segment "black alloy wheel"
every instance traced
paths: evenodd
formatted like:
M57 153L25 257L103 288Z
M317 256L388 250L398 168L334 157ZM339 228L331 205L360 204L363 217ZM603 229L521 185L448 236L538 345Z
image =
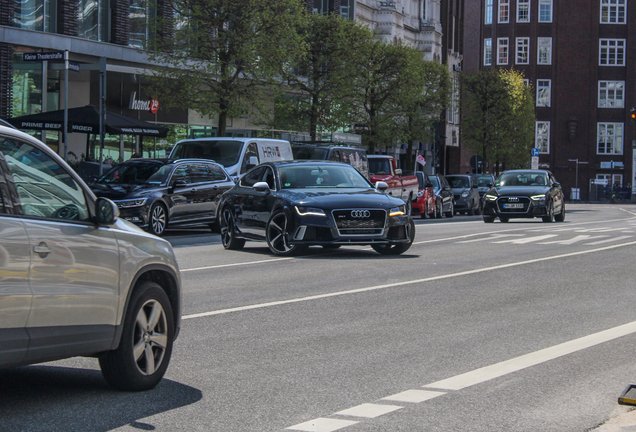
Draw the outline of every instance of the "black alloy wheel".
M167 213L166 209L163 204L157 203L152 205L149 213L148 230L150 233L159 236L163 234L166 228L168 221Z
M443 214L442 209L442 204L441 200L436 200L434 210L433 216L435 219L439 219L442 218Z
M280 256L293 256L299 254L308 248L306 246L290 244L289 241L291 235L288 231L289 227L289 219L283 210L279 210L272 214L272 215L267 223L266 230L266 237L267 243L273 254Z
M428 204L426 201L425 204L423 213L421 213L420 217L421 219L425 219L428 218Z
M230 250L239 250L244 247L246 240L237 237L236 231L234 215L230 207L224 207L221 213L221 220L220 224L221 228L221 238L224 248Z
M405 225L406 233L407 238L409 239L409 243L402 243L382 245L376 244L371 245L374 250L379 253L383 255L399 255L407 251L411 246L414 240L415 236L415 223L411 219L409 224Z
M171 355L174 338L174 321L172 308L166 293L158 284L148 281L143 281L133 292L130 301L130 306L126 313L122 335L118 348L99 357L99 363L104 377L109 384L116 389L127 391L142 391L154 388L161 380L167 369Z

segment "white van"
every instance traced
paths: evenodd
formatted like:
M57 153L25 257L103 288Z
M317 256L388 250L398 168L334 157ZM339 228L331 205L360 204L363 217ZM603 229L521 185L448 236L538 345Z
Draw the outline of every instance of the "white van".
M211 159L223 165L232 178L239 178L248 170L261 163L270 161L293 160L293 154L289 141L275 139L257 138L211 137L207 138L188 139L177 142L169 155L169 159L181 159L188 158Z

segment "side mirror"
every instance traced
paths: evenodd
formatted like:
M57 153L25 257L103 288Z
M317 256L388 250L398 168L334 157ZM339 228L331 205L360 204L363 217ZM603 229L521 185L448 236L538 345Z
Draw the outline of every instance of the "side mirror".
M96 200L95 207L96 213L95 220L98 225L111 225L116 222L120 214L119 208L117 206L114 202L106 198L101 197Z
M381 192L385 193L388 189L388 185L387 183L382 181L378 181L375 185L375 188Z
M401 170L403 169L396 169L395 172L396 175L401 176L403 171Z
M253 185L253 189L257 192L269 192L270 190L268 183L264 182L258 182Z

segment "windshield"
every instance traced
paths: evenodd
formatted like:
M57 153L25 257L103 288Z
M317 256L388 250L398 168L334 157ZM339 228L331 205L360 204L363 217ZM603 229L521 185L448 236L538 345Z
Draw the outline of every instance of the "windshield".
M304 165L300 166L287 166L279 168L279 173L281 184L283 189L298 188L369 188L373 187L360 173L351 166L339 165Z
M434 190L438 190L440 189L439 184L438 178L436 176L433 176L429 177L430 182L433 184Z
M171 165L165 165L159 162L150 161L146 162L124 163L113 167L96 182L100 184L134 184L138 185L147 184L154 184L158 185L162 184L166 181L171 168Z
M528 172L511 172L509 173L503 173L497 180L495 184L496 187L509 186L546 186L548 183L546 173Z
M170 159L177 159L192 158L213 160L228 168L238 163L244 143L242 141L226 140L198 140L196 141L185 141L177 143L170 154Z
M450 184L451 188L469 188L470 186L469 178L464 176L455 177L451 176L447 176L446 178Z
M328 149L320 148L296 147L292 147L293 156L295 160L327 160Z
M390 163L389 159L379 158L368 158L369 170L369 175L391 175L391 170Z
M489 183L490 184L493 184L493 180L491 176L480 176L476 177L476 182L478 187L487 187Z

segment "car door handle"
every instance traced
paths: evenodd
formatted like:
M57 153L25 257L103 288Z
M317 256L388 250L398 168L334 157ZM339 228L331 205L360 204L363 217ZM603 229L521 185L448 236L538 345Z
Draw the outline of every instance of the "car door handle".
M47 255L52 252L52 251L45 242L41 242L41 243L33 247L34 252L38 254L42 258L43 258Z

